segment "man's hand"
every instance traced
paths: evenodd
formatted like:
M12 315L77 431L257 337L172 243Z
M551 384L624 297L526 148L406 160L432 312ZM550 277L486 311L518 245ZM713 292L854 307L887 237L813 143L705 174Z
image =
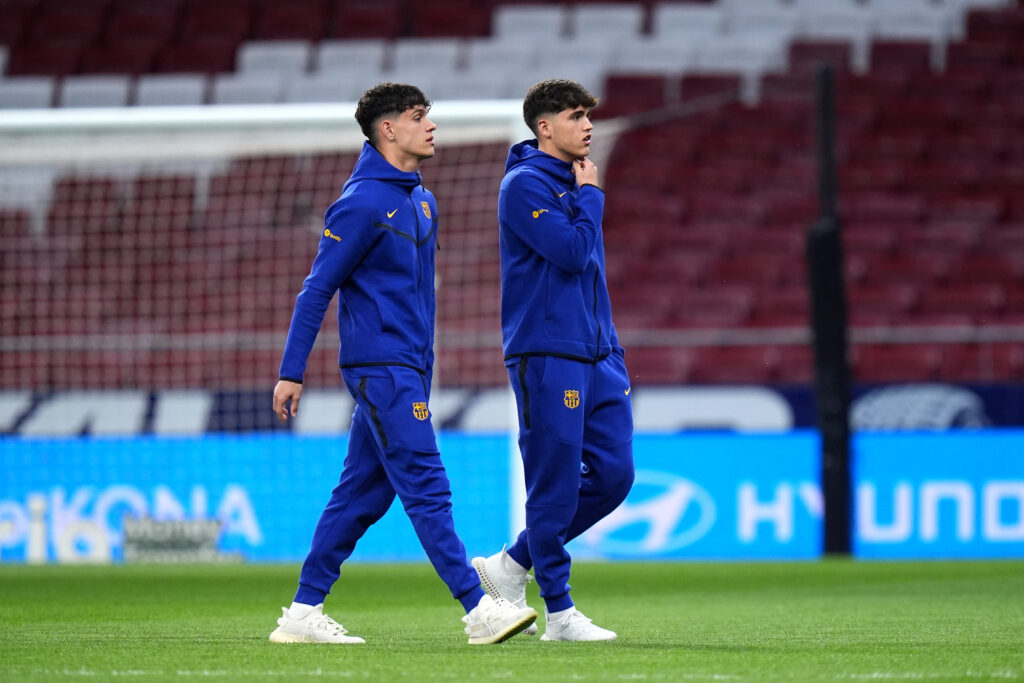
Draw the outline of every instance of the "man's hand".
M589 159L581 158L573 161L572 165L577 185L581 187L585 184L590 184L599 187L599 179L597 167Z
M302 391L302 384L293 382L286 380L280 380L275 386L273 394L273 406L274 412L282 423L286 423L289 417L295 418L297 415L300 398ZM290 401L290 411L285 405Z

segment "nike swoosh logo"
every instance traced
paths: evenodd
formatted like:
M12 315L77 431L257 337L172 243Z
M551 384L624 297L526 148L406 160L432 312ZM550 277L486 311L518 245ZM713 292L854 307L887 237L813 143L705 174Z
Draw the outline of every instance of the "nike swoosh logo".
M566 192L563 192L557 195L560 198L566 194Z
M390 218L398 211L397 207L395 210L388 212L387 213L387 217Z
M627 387L629 388L625 389L625 395L629 396L631 389L631 387Z

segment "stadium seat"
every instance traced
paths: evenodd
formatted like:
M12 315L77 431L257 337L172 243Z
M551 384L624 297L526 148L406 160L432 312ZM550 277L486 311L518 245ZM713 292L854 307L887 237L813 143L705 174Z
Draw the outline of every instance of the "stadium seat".
M60 107L69 108L94 107L122 107L128 105L130 90L130 80L128 76L108 75L89 75L85 76L69 76L63 79L61 84L58 103Z
M780 362L778 350L774 347L757 345L752 346L718 347L700 347L696 349L696 354L690 376L690 381L699 384L766 384L773 383L778 379Z
M47 77L0 78L0 109L21 109L48 108L52 106L54 101L55 86L54 79Z
M185 5L180 26L180 38L182 42L191 43L199 42L205 39L211 39L238 44L250 38L253 19L251 7L246 3L197 3Z
M41 76L62 77L69 74L75 73L78 69L82 51L82 47L75 43L51 43L42 45L30 44L24 44L13 48L8 59L6 70L8 76Z
M284 86L283 101L291 103L306 103L355 102L365 90L363 83L346 78L344 73L326 72L295 76L287 79Z
M857 382L924 382L938 380L941 352L938 346L927 344L911 344L889 345L857 344L852 347L853 374Z
M104 23L104 44L131 44L144 45L153 48L171 43L176 33L182 5L176 2L160 3L115 3L108 18Z
M442 38L403 38L395 42L393 48L391 56L391 68L396 71L401 71L419 69L449 72L461 65L461 54L462 42L456 39Z
M28 3L19 5L0 5L0 45L12 46L21 43L25 36L35 8ZM4 72L0 70L0 76Z
M269 104L283 101L285 76L269 73L244 73L242 74L223 74L215 76L212 83L211 100L213 104Z
M83 50L79 67L82 74L92 75L107 74L113 75L124 74L135 76L149 72L153 68L158 48L156 44L151 44L139 41L88 46Z
M574 6L569 10L568 18L567 35L589 43L614 45L620 42L638 37L643 31L645 20L645 9L641 4L625 2L612 3L582 3Z
M235 68L235 59L239 41L230 36L215 35L200 38L192 42L184 42L169 46L158 55L155 71L163 73L199 73L211 75L217 73L233 72Z
M865 281L871 283L905 283L915 285L925 285L935 282L940 282L948 274L952 255L944 253L913 253L900 252L888 258L869 261Z
M637 385L685 384L691 381L695 352L694 348L638 346L630 347L627 353L628 357L626 361L631 381Z
M818 40L838 40L847 41L851 46L851 59L853 70L862 71L868 68L869 60L868 52L875 23L870 12L854 0L801 0L797 3L801 13L800 28L800 36L807 39Z
M529 5L499 4L494 10L492 16L492 34L497 40L544 45L561 39L566 34L569 12L565 5Z
M856 325L872 323L893 323L904 319L917 302L919 296L917 288L913 284L895 283L882 280L878 281L867 281L848 289L848 311L851 322Z
M4 238L19 238L28 236L31 224L31 215L27 210L14 208L4 208L0 210L0 235Z
M332 4L332 19L329 24L328 37L338 39L393 39L403 34L404 4L399 0L336 0Z
M837 73L845 73L851 69L852 47L850 41L836 40L821 40L799 39L790 42L788 50L788 72L793 73L812 73L820 64L826 64L832 67Z
M258 6L252 29L252 37L261 41L272 40L297 41L318 41L324 37L327 25L327 9L325 0L301 0L297 2L292 0L281 4L271 3Z
M314 49L313 62L314 71L325 73L348 74L356 75L364 72L377 73L384 68L386 41L378 39L363 39L359 40L324 40Z
M753 308L754 296L751 288L733 285L709 287L700 289L677 288L672 300L673 306L670 318L674 325L685 328L708 328L733 327L743 325L747 320Z
M811 384L814 380L814 357L813 350L809 345L801 344L799 345L780 345L775 347L778 354L777 382L781 384Z
M776 0L746 0L742 2L730 3L726 5L726 32L735 37L751 40L770 38L777 39L787 42L799 33L801 14L799 9L792 5Z
M663 76L656 74L613 74L606 77L605 85L609 93L608 97L601 102L601 106L595 110L595 117L608 118L657 109L665 104L668 87L668 82Z
M751 328L774 327L806 327L810 320L808 288L804 282L799 283L795 282L776 287L756 289L753 309L747 323Z
M427 94L432 100L460 100L473 99L477 100L510 99L521 97L523 93L515 91L512 79L499 72L491 72L479 70L451 71L449 76L435 80L429 87Z
M972 383L999 383L1018 382L1024 379L1024 348L1014 343L987 343L985 344L956 344L946 345L943 349L940 364L939 377L944 381Z
M875 39L871 44L869 55L870 59L870 68L875 77L882 72L887 72L895 76L910 79L925 75L933 70L932 46L927 42L910 40L888 39Z
M302 40L248 41L239 46L236 61L237 71L243 73L253 73L287 75L297 75L307 71L311 59L312 47L310 43Z
M437 37L465 37L486 36L490 33L491 7L488 3L481 3L474 0L436 0L428 3L414 3L409 7L411 23L415 30L415 35L422 38Z
M613 59L617 48L617 44L598 40L592 40L585 38L580 40L568 39L537 46L539 64L557 64L571 70L576 70L580 68L595 67L600 71L606 71Z
M741 90L741 80L739 76L722 74L704 74L688 72L682 78L680 82L680 89L681 97L686 100L709 97L716 97L730 100L739 97Z
M613 55L608 68L615 73L639 74L654 73L677 77L692 67L696 59L696 50L693 46L672 42L661 42L649 39L641 39L621 42ZM615 92L614 88L609 88L610 94Z
M703 5L685 2L661 2L654 5L651 16L651 33L653 38L661 43L674 43L696 46L719 38L724 31L726 18L720 4Z
M137 106L168 106L199 105L205 102L208 85L206 76L202 74L148 74L138 78L136 85L134 101Z
M43 5L28 29L27 42L38 45L72 44L82 46L94 42L100 34L103 26L105 7L92 7L87 3L83 4L49 6Z
M786 260L752 249L750 253L742 253L723 258L710 267L706 276L708 282L717 285L738 285L751 286L764 289L770 289L781 283L783 276L783 271L791 265Z
M987 282L961 283L951 286L933 286L922 290L918 309L922 314L945 313L962 314L972 316L979 322L992 322L1002 311L1006 298L1001 285Z
M951 19L948 9L926 0L868 0L867 6L875 18L875 37L886 39L923 40L931 42L938 51L944 49L944 45L954 30L955 24Z

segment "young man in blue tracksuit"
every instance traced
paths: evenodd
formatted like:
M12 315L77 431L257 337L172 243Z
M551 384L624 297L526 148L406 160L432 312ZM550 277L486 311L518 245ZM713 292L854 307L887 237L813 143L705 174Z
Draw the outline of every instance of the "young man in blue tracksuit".
M472 560L488 593L524 607L528 568L533 567L546 605L546 630L542 640L583 641L616 639L616 633L595 625L576 609L569 593L570 557L564 546L615 509L625 498L633 483L632 428L629 380L612 318L605 276L601 221L605 196L598 185L598 171L588 157L592 126L589 115L597 100L575 81L553 80L534 84L524 99L524 120L538 138L516 144L510 150L499 196L499 217L502 284L501 313L505 361L518 406L520 446L527 490L526 528L511 547L488 558Z
M453 525L449 483L437 447L429 412L435 312L434 271L438 214L434 196L422 186L419 164L434 155L433 122L428 118L429 102L415 86L384 82L367 91L359 101L355 116L368 140L339 199L327 210L316 258L297 298L273 397L273 409L282 422L297 415L306 363L330 300L338 293L339 363L343 380L355 401L347 453L340 479L316 526L292 605L285 609L269 640L278 643L364 643L323 612L324 599L339 576L340 568L368 527L383 516L397 495L434 567L467 614L463 619L470 644L499 643L532 624L538 613L485 594Z

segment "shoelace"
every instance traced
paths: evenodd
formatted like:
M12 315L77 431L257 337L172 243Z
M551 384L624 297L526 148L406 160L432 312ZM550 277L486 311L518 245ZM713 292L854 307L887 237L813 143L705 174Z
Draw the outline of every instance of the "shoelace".
M329 616L324 613L313 625L314 630L334 631L337 635L343 635L347 634L347 630L344 627Z
M574 624L578 624L584 622L587 624L592 623L592 619L588 618L581 612L577 610L573 610L570 614L565 617L559 624L564 628L573 628Z
M517 582L517 592L522 593L523 597L513 603L514 607L523 608L527 606L525 595L527 585L534 580L533 576L528 573L524 573L521 582Z

